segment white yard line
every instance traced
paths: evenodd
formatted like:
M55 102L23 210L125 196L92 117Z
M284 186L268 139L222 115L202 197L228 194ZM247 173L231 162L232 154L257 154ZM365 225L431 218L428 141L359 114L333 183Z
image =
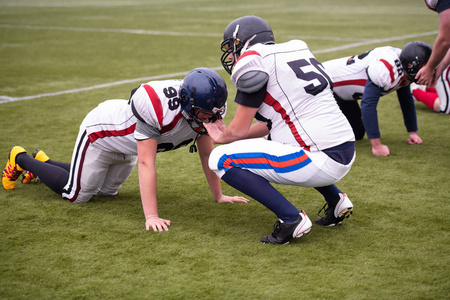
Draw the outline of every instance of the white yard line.
M56 26L23 25L4 24L0 24L0 28L24 29L35 30L44 30L67 31L94 32L124 33L131 34L149 35L168 36L188 36L211 37L222 37L222 34L210 33L203 33L181 32L159 31L154 31L134 29L126 29L100 28L78 27ZM346 41L360 41L363 39L337 37L317 36L300 36L290 35L285 37L288 39L323 40Z
M413 34L405 35L401 36L385 38L381 39L375 39L354 43L345 45L331 48L314 51L312 52L315 53L326 53L347 49L362 46L371 44L382 43L400 40L426 36L438 34L438 31L430 31L432 32L428 32Z
M80 7L84 6L91 7L99 7L122 6L135 6L142 5L144 2L128 1L120 1L122 2L111 1L97 2L81 1L65 3L57 3L54 1L45 2L41 2L33 1L28 3L26 2L20 2L14 1L16 2L10 2L0 3L0 6L19 7Z
M190 71L183 72L173 73L133 79L129 79L108 83L81 88L49 93L20 97L0 96L0 104L4 103L54 96L85 91L135 82L144 82L161 79L183 76ZM185 35L198 36L222 36L219 34L188 33L174 32L151 31L141 30L117 29L86 28L70 27L37 26L29 26L25 25L21 26L17 25L10 25L0 24L0 27L7 28L41 29L52 30L94 31L111 32L159 35L173 35L178 36ZM430 31L432 32L427 32L380 39L372 39L331 48L313 51L314 54L332 52L373 44L420 37L438 34L438 31ZM221 66L212 69L218 70L222 68Z
M189 71L183 72L159 75L148 77L139 78L123 80L114 82L97 85L81 88L62 91L51 93L47 93L35 95L21 97L17 97L1 96L0 94L0 104L3 103L18 101L22 100L26 100L44 97L55 96L65 94L74 93L102 88L114 86L128 83L137 82L144 82L161 79L182 76L186 75ZM222 67L215 67L216 70Z
M48 26L26 25L18 25L4 24L0 24L0 28L30 29L33 30L45 30L68 31L95 32L123 33L132 34L150 35L167 36L181 36L216 37L222 37L222 34L208 33L199 33L183 32L157 31L153 31L134 29L122 29L100 28L69 27L59 26Z

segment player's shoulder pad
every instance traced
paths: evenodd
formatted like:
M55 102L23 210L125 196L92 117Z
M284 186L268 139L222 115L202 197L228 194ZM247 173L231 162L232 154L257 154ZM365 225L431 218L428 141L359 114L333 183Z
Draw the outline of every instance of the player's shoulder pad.
M292 39L294 40L289 41L284 44L289 45L293 45L293 47L297 47L301 49L308 48L308 46L306 42L302 40L296 39Z
M247 93L253 93L259 90L268 82L269 76L268 74L262 71L258 70L253 70L245 73L237 79L236 86L239 91Z
M259 50L262 50L262 45L257 44L242 54L235 66L233 72L231 76L231 80L236 87L241 91L246 93L250 93L258 91L262 87L267 83L269 76L267 72L264 67L261 55Z

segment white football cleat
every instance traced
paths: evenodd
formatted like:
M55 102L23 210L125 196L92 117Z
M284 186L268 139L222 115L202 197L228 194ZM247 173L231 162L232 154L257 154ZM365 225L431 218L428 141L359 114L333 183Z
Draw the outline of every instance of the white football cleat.
M353 210L353 205L345 193L340 193L339 195L340 199L337 204L333 207L327 206L329 204L325 204L323 208L319 211L319 215L322 210L325 210L325 216L319 218L315 220L315 223L324 226L333 226L341 224L344 219L349 217Z

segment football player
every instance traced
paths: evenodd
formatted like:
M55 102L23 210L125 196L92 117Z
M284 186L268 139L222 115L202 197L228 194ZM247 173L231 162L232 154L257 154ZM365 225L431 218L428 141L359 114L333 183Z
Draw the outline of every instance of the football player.
M73 203L87 202L95 195L109 196L116 195L121 186L128 178L138 160L140 193L145 217L145 230L166 231L171 221L159 217L157 206L156 178L155 161L157 152L170 151L194 142L190 150L196 151L196 142L204 172L214 198L218 203L247 202L244 197L230 197L222 194L220 180L208 167L209 154L214 147L212 140L206 133L202 122L214 122L223 117L226 110L227 88L224 79L214 70L203 68L197 68L188 73L183 80L175 80L153 81L143 84L132 92L130 100L109 100L100 104L87 115L81 124L70 164L51 160L42 150L37 150L32 157L27 154L24 148L17 146L11 148L8 161L3 172L2 183L6 190L13 190L22 171L27 170L25 183L36 176L53 191Z
M323 63L324 68L331 77L334 84L333 91L337 102L342 111L349 121L352 127L357 140L362 139L366 132L372 146L372 155L377 156L388 156L390 152L388 146L382 144L378 123L377 106L380 97L390 93L396 91L409 137L409 144L421 144L422 140L417 133L418 128L414 101L409 86L422 66L428 61L431 53L431 46L423 42L415 41L406 44L402 49L387 46L376 48L358 55L331 60ZM357 99L361 99L361 109L358 103Z
M450 114L450 66L448 66L438 73L442 74L438 78L435 87L426 86L422 85L411 85L411 90L413 95L415 99L425 104L429 108L434 111L443 114ZM450 49L446 56L442 62L436 70L436 74L447 59L450 63Z
M449 61L444 62L443 60L448 53L450 46L450 0L425 0L426 5L432 10L436 11L438 13L439 21L439 30L438 35L433 45L433 50L429 61L418 73L416 77L418 84L423 85L434 86L437 79L441 76L442 72L448 65Z
M224 144L215 148L210 156L209 166L218 176L231 186L252 197L272 211L279 219L275 224L273 233L262 237L261 243L285 244L310 232L312 224L306 213L299 210L272 186L270 182L281 184L316 188L324 197L328 205L325 215L315 220L318 225L333 226L341 223L353 210L353 203L334 184L346 175L355 159L355 140L351 127L334 100L331 90L332 84L327 74L303 41L297 40L276 44L271 27L262 19L256 16L246 16L234 20L226 27L221 45L223 53L221 60L224 68L231 76L231 80L238 90L235 99L238 105L234 118L227 127L222 120L212 123L204 124L215 143ZM252 125L254 118L259 122Z

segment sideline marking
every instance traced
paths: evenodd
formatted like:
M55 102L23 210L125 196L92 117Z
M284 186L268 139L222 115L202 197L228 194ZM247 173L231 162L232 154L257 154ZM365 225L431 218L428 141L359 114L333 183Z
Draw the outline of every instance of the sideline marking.
M68 90L50 93L19 97L0 96L0 104L5 103L39 98L44 97L53 96L90 90L107 87L140 81L141 82L146 82L148 81L186 75L190 71L185 71L187 72L182 72L139 78L123 80L104 84L96 85L89 87ZM399 40L410 38L432 35L438 33L438 31L430 31L432 32L427 32L387 38L381 39L376 39L353 43L336 47L314 51L311 51L316 54L319 53L327 53L356 47L366 45L384 42ZM217 70L222 68L221 66L212 68L212 69ZM138 30L136 31L143 32L147 31ZM4 25L0 25L1 28Z

